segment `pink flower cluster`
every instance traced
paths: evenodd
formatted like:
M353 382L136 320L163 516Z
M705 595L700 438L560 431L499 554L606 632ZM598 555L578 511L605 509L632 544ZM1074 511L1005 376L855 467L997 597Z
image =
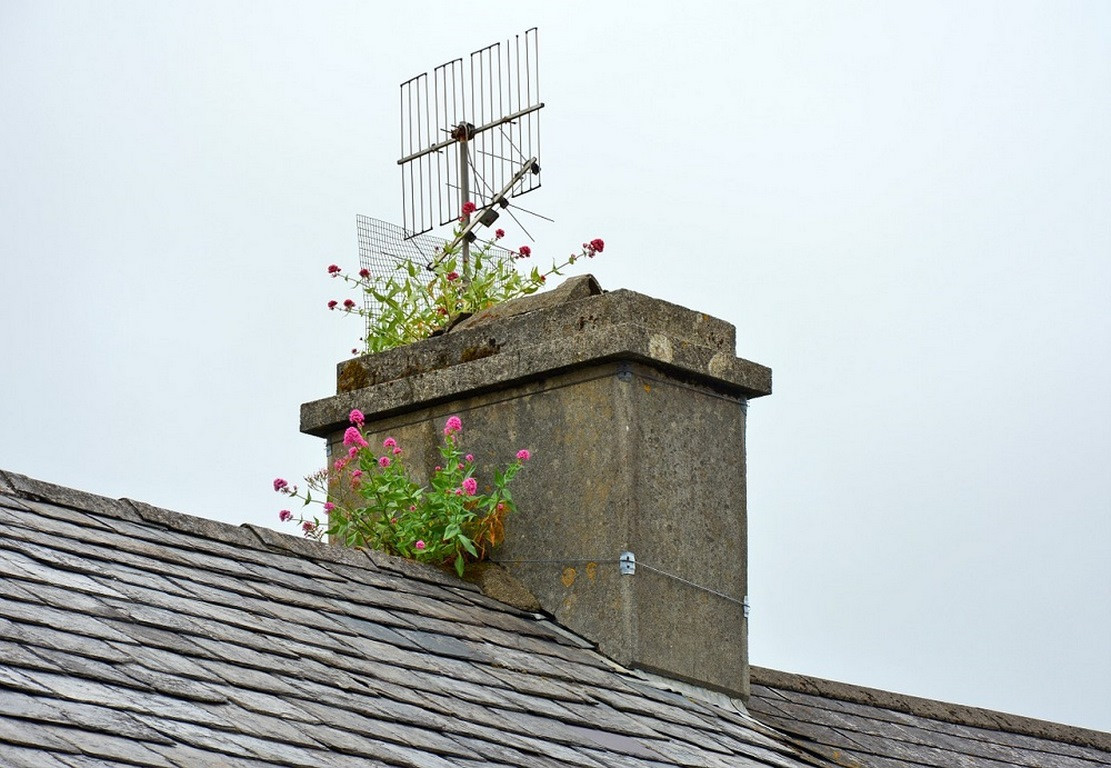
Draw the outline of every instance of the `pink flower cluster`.
M462 485L462 490L469 496L474 496L477 492L477 483L476 479L472 477L468 477L463 480Z
M531 456L530 452L526 449L521 449L516 455L517 459L521 461L528 461Z
M467 216L475 212L477 208L474 202L468 201L463 204L462 209L462 215Z
M514 258L524 259L531 256L531 248L527 245L521 245L517 252L518 255Z
M461 431L462 427L460 418L456 415L448 417L443 430L444 436L448 436Z
M355 448L367 447L368 443L357 428L353 426L346 429L344 434L343 445Z
M342 270L339 266L335 264L330 264L327 269L328 274L334 277L339 275Z

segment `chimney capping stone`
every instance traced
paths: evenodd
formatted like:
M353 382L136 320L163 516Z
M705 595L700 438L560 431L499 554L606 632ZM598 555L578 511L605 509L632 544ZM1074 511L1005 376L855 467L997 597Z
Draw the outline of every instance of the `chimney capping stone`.
M368 419L379 419L414 408L415 402L428 405L562 373L588 362L637 362L661 369L673 377L702 384L728 395L750 399L771 394L771 369L735 356L735 328L724 320L628 290L600 293L582 291L586 279L598 290L595 279L589 274L569 283L570 290L557 290L510 301L467 319L448 333L398 348L341 362L337 367L337 395L301 405L301 432L324 438L346 424L351 408L362 407Z

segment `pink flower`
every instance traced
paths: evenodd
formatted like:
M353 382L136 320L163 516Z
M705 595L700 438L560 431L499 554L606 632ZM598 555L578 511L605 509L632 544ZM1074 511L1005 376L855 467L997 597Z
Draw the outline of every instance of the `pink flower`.
M530 452L526 449L521 449L516 455L517 459L523 461L528 461L531 456Z
M330 502L324 502L323 508L326 513L330 513L335 507L334 503Z
M393 448L397 446L396 440L392 437L387 437L383 442L383 448Z
M473 462L474 458L473 454L468 454L464 457L466 462Z
M458 272L452 271L446 277L448 281L453 281L459 278Z
M521 258L528 258L531 254L531 249L528 245L524 245L519 248L518 252Z
M426 543L422 540L417 540L414 545L417 550L424 550L426 547Z
M284 492L288 487L287 481L281 478L276 478L273 482L273 486L275 491L280 492Z
M457 468L459 471L463 471L465 467L465 465L461 462L457 464Z
M604 248L604 242L601 238L596 238L590 241L589 246L590 250L599 253L603 252Z
M353 445L349 448L348 453L348 459L355 459L358 453L358 446Z
M456 415L448 417L443 431L445 436L448 436L456 432L461 431L461 419Z
M506 232L502 229L500 228L495 231L495 239L500 239L504 237Z
M345 299L343 303L344 307L349 310L355 308L355 302L351 299Z
M366 268L362 268L359 272L360 278L366 279L370 277L370 271Z
M316 524L310 521L306 521L302 524L302 528L305 533L310 533L315 530Z
M341 268L337 265L333 264L328 266L327 270L329 274L334 276L341 272Z
M290 510L281 510L279 514L279 518L281 522L286 522L292 519L293 515Z
M333 465L335 470L339 471L345 468L349 460L341 458L336 460Z
M385 468L390 466L391 461L388 456L383 456L379 458L378 463L381 468Z
M351 475L353 479L357 480L364 474L362 470L358 469L352 471Z
M472 477L469 477L463 480L462 487L466 494L473 497L477 492L477 483L476 479Z
M475 212L476 206L474 202L468 201L463 204L462 209L462 214L465 216L469 215Z
M434 467L434 471L436 472L440 472L442 469L443 468L439 465L438 465Z
M338 304L339 303L335 300L330 300L327 304L327 305L330 310L334 310Z
M352 425L360 425L364 424L365 420L364 414L358 409L353 409L349 415L349 420Z
M345 432L343 441L344 445L354 448L362 447L366 447L368 444L356 426L348 427Z
M394 447L392 451L392 454L396 456L396 455L400 455L402 453L402 449L399 447Z

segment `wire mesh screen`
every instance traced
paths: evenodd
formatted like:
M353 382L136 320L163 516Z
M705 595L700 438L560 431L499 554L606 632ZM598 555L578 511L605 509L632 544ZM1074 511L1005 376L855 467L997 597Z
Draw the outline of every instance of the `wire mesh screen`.
M368 269L373 277L383 277L393 274L399 267L411 262L423 269L440 255L440 251L447 243L446 239L426 234L407 237L406 229L388 222L358 214L356 220L360 268ZM364 293L364 308L367 315L369 332L370 323L379 316L380 307L369 293ZM489 248L487 258L512 263L512 252L494 245Z

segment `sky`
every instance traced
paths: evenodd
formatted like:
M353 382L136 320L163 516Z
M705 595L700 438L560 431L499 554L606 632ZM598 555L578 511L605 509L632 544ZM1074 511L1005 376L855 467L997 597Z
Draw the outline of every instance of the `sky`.
M360 322L326 311L327 300L346 297L324 268L357 265L355 214L401 222L398 84L450 59L539 26L543 186L519 202L556 220L531 225L534 259L556 258L595 236L607 246L588 267L606 289L627 288L724 318L737 326L738 355L773 368L775 394L750 403L747 441L752 662L764 666L1111 731L1111 359L1111 4L1103 2L760 3L473 3L53 2L0 0L0 468L104 495L137 499L206 518L280 527L272 478L306 475L324 464L322 442L299 433L299 405L334 393L335 367L358 341Z

